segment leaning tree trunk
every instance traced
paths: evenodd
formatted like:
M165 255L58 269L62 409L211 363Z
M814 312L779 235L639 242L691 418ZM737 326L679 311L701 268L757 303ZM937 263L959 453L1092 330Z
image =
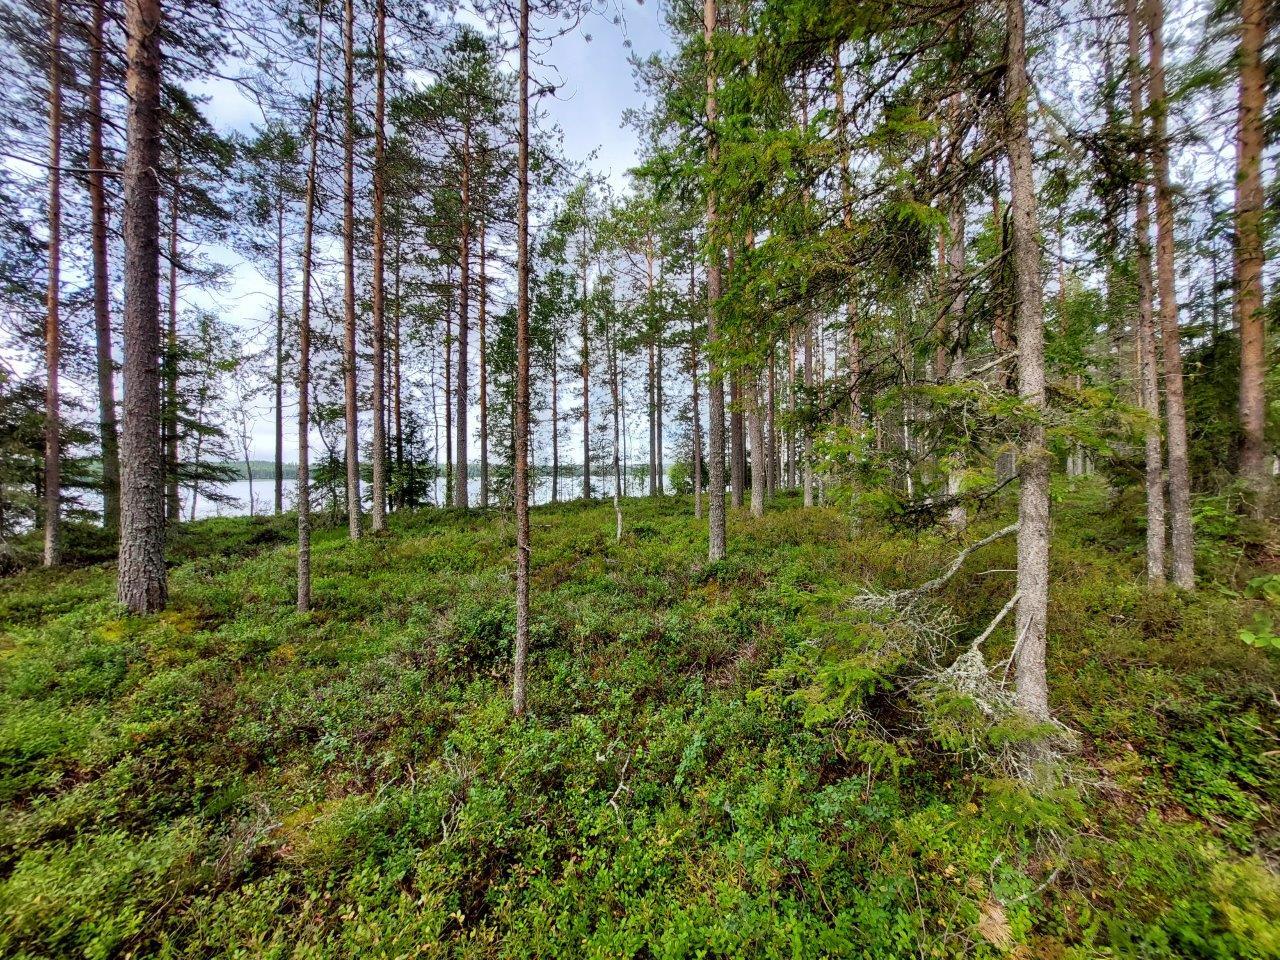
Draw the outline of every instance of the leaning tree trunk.
M1264 199L1261 166L1264 145L1265 69L1262 53L1266 32L1266 9L1263 0L1242 0L1240 12L1238 139L1235 211L1237 305L1241 345L1239 400L1240 406L1241 434L1239 474L1252 495L1254 509L1260 509L1268 481L1265 465L1265 320L1262 283Z
M372 408L374 413L371 452L371 532L378 533L386 528L386 439L384 422L385 282L385 217L386 7L385 0L375 2L375 94L372 231L372 288L371 292L372 348Z
M517 197L517 278L516 381L514 447L514 490L516 517L516 628L513 663L513 713L520 717L526 710L526 679L529 636L530 568L530 527L528 494L529 372L529 162L529 0L520 0L519 15L518 118Z
M159 304L159 202L161 62L160 37L162 14L160 0L125 0L126 36L127 143L123 177L124 307L123 427L121 441L122 493L117 596L132 614L151 613L164 607L167 597L167 578L164 559L164 475L160 449Z
M354 82L354 0L344 0L344 135L343 186L343 250L344 308L343 372L345 401L345 446L348 530L351 539L356 540L360 538L362 504L359 459L357 390L354 242L354 141L355 131Z
M1173 197L1170 181L1167 130L1167 102L1163 64L1163 0L1146 0L1147 29L1149 40L1149 97L1152 120L1152 156L1155 187L1157 236L1156 259L1165 383L1165 400L1173 582L1180 587L1191 590L1195 579L1190 493L1189 459L1178 311L1175 286Z
M1147 581L1153 585L1164 584L1166 526L1163 460L1159 395L1159 366L1154 327L1152 291L1149 200L1145 178L1147 171L1145 148L1141 154L1139 168L1141 172L1135 187L1135 222L1138 310L1136 336L1139 373L1139 400L1147 418L1144 434L1145 460L1146 531ZM1144 106L1141 55L1141 28L1136 0L1126 0L1125 7L1128 31L1128 65L1131 116L1137 135L1134 142L1142 143Z
M89 53L88 130L88 189L90 204L95 344L105 529L113 536L118 535L120 519L120 469L110 314L109 262L107 244L108 226L107 221L103 137L104 120L102 98L103 72L103 49L105 22L104 0L93 0Z
M322 90L324 0L317 0L316 69L309 124L309 161L305 192L304 228L302 258L302 284L299 329L298 416L298 458L296 488L298 517L297 610L304 613L311 608L311 556L310 545L311 523L311 495L309 477L309 446L310 334L312 260L318 165L319 108Z
M724 492L725 488L724 467L725 442L724 431L724 382L715 348L718 341L717 314L721 280L717 233L717 196L712 188L707 193L707 228L710 242L706 278L708 307L709 425L709 561L715 562L725 557L727 545ZM716 90L717 86L713 45L717 23L717 0L704 0L703 16L706 74L706 98L705 105L708 129L708 163L714 171L718 158L718 149L715 134L718 110Z
M1015 325L1018 350L1018 392L1029 421L1021 430L1020 471L1015 670L1017 706L1030 717L1046 721L1050 716L1045 659L1047 636L1050 456L1046 448L1042 417L1046 401L1044 346L1043 295L1040 267L1039 232L1028 120L1029 83L1027 73L1023 0L1006 0L1007 36L1005 92L1007 153L1011 187L1010 219L1015 301Z
M46 298L45 346L47 371L44 458L44 566L55 566L61 563L62 549L60 500L61 488L60 466L61 454L60 402L59 389L60 345L61 161L62 96L60 70L61 64L61 17L59 0L50 0L49 182L48 209L48 272Z

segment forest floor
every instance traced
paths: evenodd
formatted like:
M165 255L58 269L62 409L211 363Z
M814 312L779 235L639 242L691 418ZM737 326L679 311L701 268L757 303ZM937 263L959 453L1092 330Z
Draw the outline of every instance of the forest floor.
M171 609L156 617L122 617L110 564L18 575L0 583L0 955L15 957L965 957L1280 957L1280 658L1238 639L1258 603L1241 594L1263 553L1203 521L1204 568L1212 573L1194 595L1146 589L1141 572L1140 506L1083 481L1056 490L1049 670L1055 713L1073 733L1058 782L1029 791L1001 771L1017 734L937 679L1010 598L1015 545L1006 539L974 553L945 590L904 614L865 603L865 591L911 587L941 572L959 548L953 537L891 530L781 497L762 521L732 513L728 561L707 567L704 529L685 498L625 501L626 536L615 544L609 503L536 508L529 717L512 721L508 689L513 524L501 515L426 510L392 517L389 535L350 543L338 528L317 534L314 613L295 614L290 518L211 520L190 526L173 546ZM983 644L988 663L999 664L1011 646L1007 623Z

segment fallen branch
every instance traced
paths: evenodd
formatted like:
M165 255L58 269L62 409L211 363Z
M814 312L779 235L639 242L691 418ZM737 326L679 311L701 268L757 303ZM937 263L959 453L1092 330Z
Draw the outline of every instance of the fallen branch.
M978 649L987 640L1002 621L1015 606L1020 596L1019 592L1015 591L1007 603L985 629L971 644L971 649Z
M960 552L945 573L917 587L902 591L904 595L916 596L939 589L951 580L959 570L967 558L975 551L997 540L1014 533L1019 529L1019 523L1015 522L983 538Z

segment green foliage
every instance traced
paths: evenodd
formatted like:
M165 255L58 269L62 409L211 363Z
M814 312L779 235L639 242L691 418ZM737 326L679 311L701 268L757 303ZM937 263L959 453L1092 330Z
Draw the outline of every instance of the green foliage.
M107 568L25 573L6 582L0 603L0 955L13 956L905 957L1061 956L1277 958L1277 879L1265 860L1276 852L1275 659L1233 641L1240 617L1231 582L1190 595L1145 590L1137 573L1140 530L1122 523L1098 487L1074 486L1063 498L1055 543L1050 671L1058 716L1081 735L1085 785L1036 795L971 763L972 731L999 740L1021 733L980 723L969 700L935 701L930 715L900 690L920 666L921 640L897 618L854 608L857 592L916 584L952 551L942 538L864 524L854 533L834 510L797 510L785 495L764 519L730 516L730 559L705 567L705 532L682 497L627 501L628 533L614 544L611 507L573 503L535 510L531 717L513 722L508 708L512 529L503 516L427 510L392 514L390 536L350 543L340 530L319 530L315 540L316 611L294 614L289 518L226 519L189 526L175 545L171 610L152 618L122 617ZM963 643L1007 600L1007 576L970 576L966 568L936 601ZM1007 568L1011 544L997 542L969 563ZM993 661L1013 640L1001 630L989 642ZM1269 580L1249 589L1261 599L1275 592Z

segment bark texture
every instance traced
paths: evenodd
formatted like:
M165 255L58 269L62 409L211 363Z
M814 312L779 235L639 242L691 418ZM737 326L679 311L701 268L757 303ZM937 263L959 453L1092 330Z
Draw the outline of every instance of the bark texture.
M709 397L709 500L708 505L709 527L709 560L714 563L726 555L726 538L724 457L725 451L724 422L724 384L715 350L718 339L717 313L721 281L720 262L717 237L717 199L713 189L707 192L707 221L709 252L706 277L708 307ZM706 108L709 164L714 166L719 157L714 130L718 115L717 86L713 45L717 23L717 0L704 0L703 15L706 73Z
M348 529L350 538L355 540L360 538L362 505L359 459L356 353L355 284L354 249L354 143L355 129L354 82L354 0L344 0L344 96L343 235L344 315L343 366L345 404L345 447Z
M386 5L385 0L375 2L375 87L372 235L372 288L371 292L372 336L372 408L374 413L371 455L371 529L375 534L386 529L386 438L384 422L385 346L385 221Z
M318 167L319 108L322 91L324 0L318 0L315 63L316 67L309 122L309 159L305 190L302 262L302 284L299 329L297 501L298 505L297 608L299 612L308 612L311 602L311 584L309 450L309 408L312 262Z
M517 316L516 347L517 355L514 444L514 488L516 519L516 628L513 663L513 714L522 716L526 708L527 661L529 637L530 540L528 469L529 397L529 211L529 0L520 0L519 25L518 107L519 115L517 173Z
M152 613L163 608L167 599L167 577L164 559L164 477L160 446L159 307L159 200L161 59L160 36L162 12L159 0L125 0L126 36L127 143L123 177L123 219L125 308L123 318L124 378L123 427L121 440L122 492L117 597L132 614Z
M1178 309L1175 284L1173 195L1170 183L1167 124L1167 99L1165 90L1163 32L1164 13L1162 0L1146 0L1146 23L1149 42L1149 103L1152 125L1152 165L1155 188L1157 236L1156 267L1161 336L1164 365L1168 481L1173 583L1185 589L1193 589L1195 581L1190 493L1189 459Z
M108 235L103 140L104 115L102 97L103 75L103 51L105 20L104 0L94 0L91 15L88 70L88 190L90 203L94 322L99 424L102 462L104 526L112 535L118 534L120 517L120 469L110 311Z
M1145 179L1148 169L1146 151L1142 150L1139 167L1142 172L1135 189L1135 216L1137 303L1136 337L1140 404L1148 418L1144 433L1146 518L1146 568L1148 582L1153 585L1164 584L1166 573L1165 551L1166 522L1163 457L1159 395L1159 361L1155 336L1152 289L1149 196ZM1129 90L1132 121L1138 128L1136 142L1144 143L1144 104L1141 53L1142 30L1136 0L1126 0Z
M1266 8L1263 0L1242 0L1240 7L1239 90L1235 215L1237 307L1241 346L1239 399L1241 430L1239 473L1259 508L1269 482L1265 460L1265 316L1263 310L1263 218L1264 200L1261 165L1264 145L1265 69L1262 55L1266 34Z
M1018 395L1034 420L1023 427L1019 464L1019 511L1015 671L1018 708L1037 720L1050 718L1045 660L1047 629L1049 533L1049 454L1045 446L1045 430L1039 418L1045 406L1043 291L1040 273L1039 229L1028 122L1029 89L1025 43L1025 13L1022 0L1006 0L1007 36L1005 89L1006 121L1006 146L1011 187L1010 218L1014 284L1014 320L1018 349Z
M46 405L44 431L44 566L57 566L62 560L61 512L61 433L59 380L61 344L60 318L61 191L62 115L61 62L61 12L59 0L50 0L49 176L48 211L48 270L46 300L45 344L46 374Z

